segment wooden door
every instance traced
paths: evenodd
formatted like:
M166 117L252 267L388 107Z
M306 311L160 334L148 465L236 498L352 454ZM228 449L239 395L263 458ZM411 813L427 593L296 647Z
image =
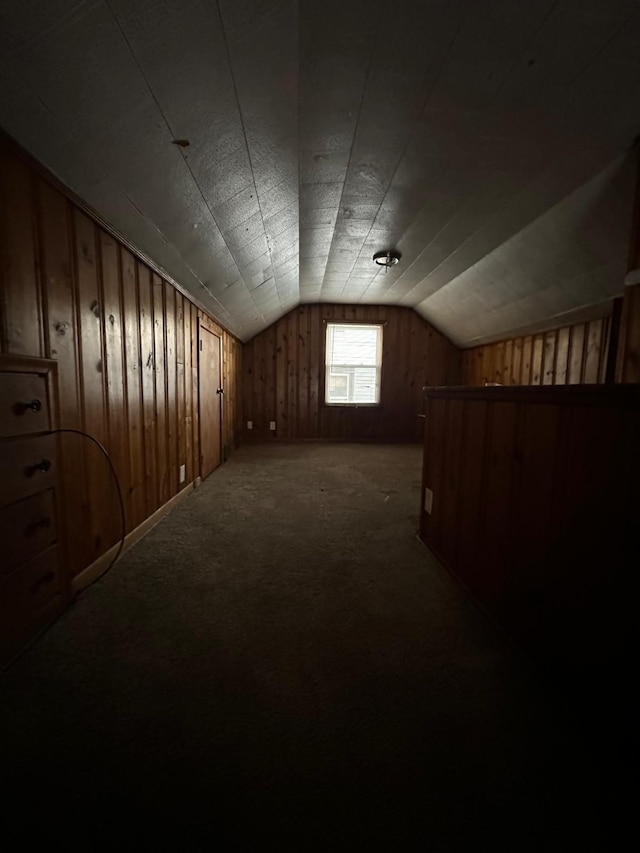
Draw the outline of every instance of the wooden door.
M200 463L200 475L204 478L221 464L222 426L222 401L223 397L221 367L221 341L219 337L200 324L199 329L199 402L200 446L201 450Z

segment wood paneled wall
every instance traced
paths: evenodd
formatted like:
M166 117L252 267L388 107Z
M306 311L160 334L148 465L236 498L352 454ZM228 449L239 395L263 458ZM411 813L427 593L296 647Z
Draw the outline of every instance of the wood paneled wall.
M606 374L610 328L610 317L604 317L587 323L577 324L542 333L505 340L464 350L462 354L462 385L484 385L488 383L497 383L503 385L555 385L604 383Z
M636 184L634 208L630 238L628 265L628 274L624 291L616 370L616 381L624 383L640 383L640 377L640 138L636 138L635 147L636 169Z
M519 644L538 657L573 666L587 665L601 654L618 655L624 648L622 633L638 623L627 602L635 602L637 590L636 551L637 482L640 477L640 386L604 386L597 387L438 389L428 392L423 485L432 491L431 512L421 511L421 537Z
M1 352L57 359L59 372L60 426L87 431L106 446L114 462L125 498L127 532L131 531L199 476L197 349L198 320L202 319L222 338L226 412L223 419L223 446L228 450L235 443L235 412L241 345L181 293L128 250L27 162L0 146L0 348ZM63 489L67 517L70 571L75 576L99 557L120 537L118 503L105 460L87 439L66 435L62 442L64 468ZM179 484L179 467L186 465L186 480Z
M300 306L243 346L243 436L245 440L315 439L400 441L421 439L422 426L418 416L423 406L422 389L425 384L439 385L459 382L459 350L411 309L391 306L358 306L320 304ZM322 398L326 321L384 322L381 403L379 407L347 407L325 406ZM276 421L276 431L269 430L269 421ZM247 420L253 421L253 430L246 430Z

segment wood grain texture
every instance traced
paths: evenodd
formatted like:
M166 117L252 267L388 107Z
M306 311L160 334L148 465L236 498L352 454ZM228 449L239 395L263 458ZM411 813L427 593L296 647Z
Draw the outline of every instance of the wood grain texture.
M86 430L106 446L116 466L125 501L127 533L135 529L181 489L199 477L197 336L199 314L223 340L225 401L222 435L225 458L235 445L241 344L69 199L59 187L44 179L13 152L0 147L0 348L3 353L39 357L45 355L57 361L61 426ZM61 442L64 476L62 484L69 545L69 577L74 577L105 554L120 536L119 512L108 468L100 452L86 439L67 435ZM184 483L179 483L179 465L186 467Z
M433 490L432 511L427 514L423 496L420 527L422 538L519 645L534 655L564 665L588 665L600 655L619 655L628 639L622 636L636 621L627 610L627 599L635 600L635 527L637 482L640 475L640 385L583 385L575 387L433 389L427 392L423 486Z
M420 441L422 436L422 427L418 416L422 409L422 390L424 386L456 383L459 379L459 350L411 309L391 306L301 305L243 346L242 359L243 412L241 428L243 440L298 440L305 439L403 441ZM381 403L378 407L337 407L324 405L324 348L326 321L379 322L384 324ZM276 421L276 431L270 430L270 421ZM253 423L251 431L246 428L247 420Z
M467 349L462 352L461 380L463 385L485 385L495 383L502 385L553 385L605 383L609 353L610 317L603 317L587 323L573 325L542 333L510 339Z

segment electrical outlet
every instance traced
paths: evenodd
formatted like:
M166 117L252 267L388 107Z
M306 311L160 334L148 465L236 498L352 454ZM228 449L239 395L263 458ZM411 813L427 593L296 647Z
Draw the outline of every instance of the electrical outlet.
M253 428L253 422L250 420L248 420L247 423L247 428L248 430L252 430Z
M179 482L182 483L185 481L186 477L186 464L181 464L179 470Z
M432 510L433 502L433 491L427 487L425 487L425 494L424 507L426 513L431 514Z
M269 427L271 431L275 431L276 429L276 422L274 421L270 421L270 427Z

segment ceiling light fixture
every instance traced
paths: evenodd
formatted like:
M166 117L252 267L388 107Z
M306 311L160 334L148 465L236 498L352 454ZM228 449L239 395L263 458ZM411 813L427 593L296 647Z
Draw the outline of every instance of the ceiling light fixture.
M401 257L400 253L389 250L384 250L374 253L373 260L376 264L385 268L386 269L397 264Z

